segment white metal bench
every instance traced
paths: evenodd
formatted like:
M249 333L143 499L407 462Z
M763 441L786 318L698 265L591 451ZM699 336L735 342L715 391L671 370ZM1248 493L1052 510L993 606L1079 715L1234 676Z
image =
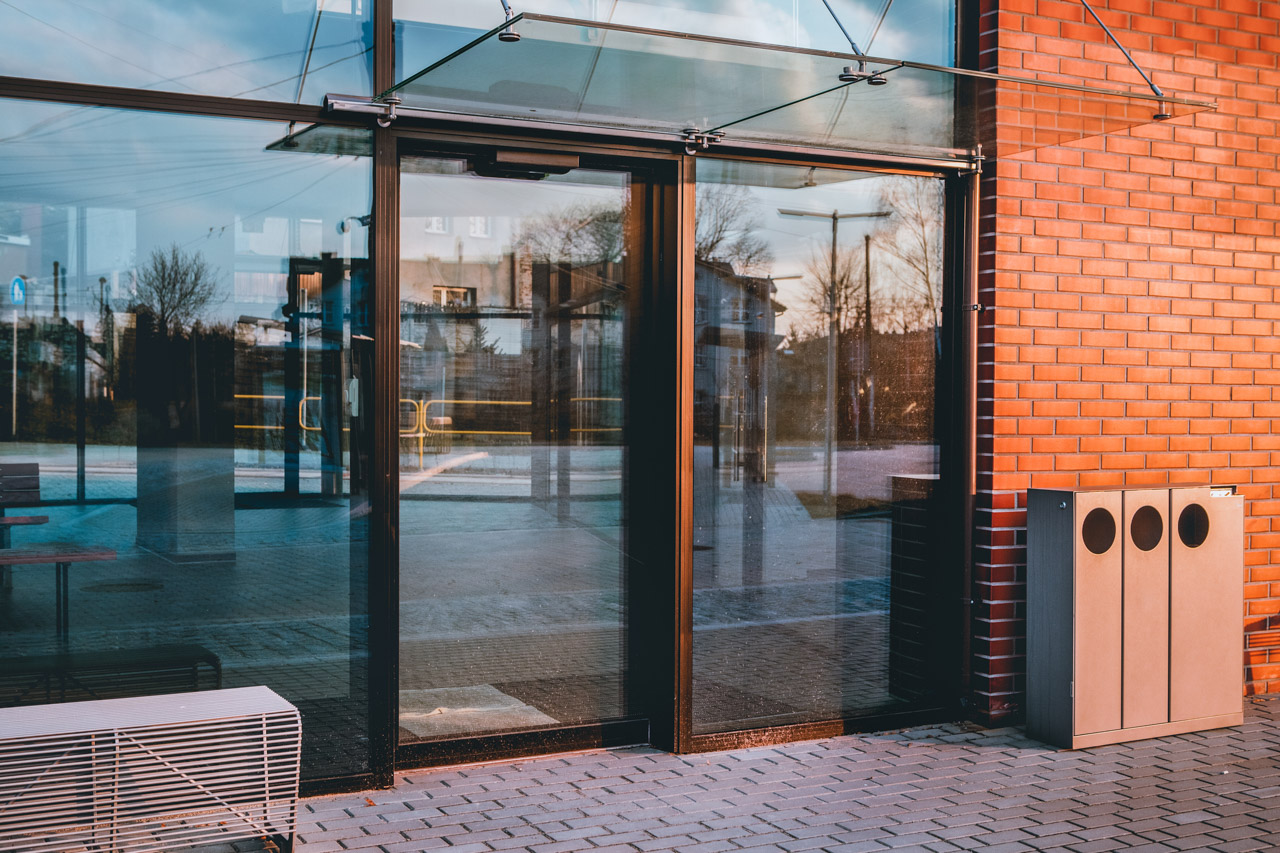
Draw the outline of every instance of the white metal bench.
M159 853L204 844L268 837L284 851L292 851L296 825L301 731L299 711L265 686L233 689L0 709L0 850L39 853L64 853L81 849L117 853Z

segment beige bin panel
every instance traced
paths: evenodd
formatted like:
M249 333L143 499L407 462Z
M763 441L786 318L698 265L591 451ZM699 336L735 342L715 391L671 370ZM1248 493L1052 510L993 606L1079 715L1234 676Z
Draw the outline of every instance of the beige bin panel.
M1123 498L1124 529L1123 556L1123 633L1123 727L1128 728L1167 722L1169 697L1169 562L1170 558L1169 489L1127 490Z
M1170 689L1170 717L1174 721L1241 712L1242 703L1243 655L1243 498L1237 495L1213 497L1208 487L1198 488L1178 488L1171 490ZM1203 508L1206 525L1196 523L1197 507ZM1204 538L1197 547L1189 547L1185 540L1194 541Z
M1122 724L1122 505L1121 492L1078 492L1075 497L1074 541L1075 583L1075 668L1073 696L1075 715L1075 735L1120 729ZM1107 514L1110 518L1111 538L1107 543ZM1095 510L1102 511L1093 522L1089 517ZM1097 548L1107 547L1100 553L1094 553L1089 544Z

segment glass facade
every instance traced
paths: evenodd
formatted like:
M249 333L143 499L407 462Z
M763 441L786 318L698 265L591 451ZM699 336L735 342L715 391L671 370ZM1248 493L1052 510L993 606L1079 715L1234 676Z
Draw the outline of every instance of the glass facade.
M821 1L534 2L515 11L598 21L598 27L531 18L519 44L492 39L403 98L474 119L463 135L420 118L318 110L325 94L375 96L504 22L500 4L394 0L394 21L375 29L373 0L90 4L17 0L0 6L11 47L0 61L0 363L7 378L0 392L0 707L266 684L303 711L303 777L315 786L383 779L400 763L636 741L693 751L758 729L941 707L948 700L942 592L958 569L935 550L949 449L940 414L949 393L942 294L959 279L942 261L944 175L969 169L966 151L896 160L882 152L945 149L955 139L955 91L945 70L893 65L891 85L831 84L830 56L727 43L727 39L848 53L848 42ZM863 51L951 65L954 22L945 0L831 1ZM686 125L739 127L740 160L689 153L679 134ZM520 109L565 123L535 135L510 121ZM840 147L860 120L876 151ZM649 27L719 40L628 34L616 27ZM817 167L791 145L827 147Z
M693 731L699 734L871 715L936 702L934 631L927 616L941 594L940 561L929 551L939 467L936 405L942 311L943 193L937 179L700 160L697 169L694 373Z
M400 286L400 738L408 742L606 721L629 716L632 702L627 659L628 601L628 385L630 331L640 290L638 210L625 172L578 169L556 174L497 177L491 164L414 156L401 161Z
M178 3L161 0L110 0L85 4L71 0L14 0L0 4L0 32L6 33L6 49L0 52L0 74L140 89L310 104L320 103L327 92L368 93L372 87L372 0L194 0Z
M90 549L100 560L72 556L64 579L48 564L6 567L0 604L0 705L266 684L303 710L307 775L338 775L367 770L367 496L359 460L368 441L357 385L373 365L355 344L368 335L370 160L269 149L288 125L7 101L0 110L0 272L7 287L0 351L7 379L0 401L0 474L32 475L27 493L1 507L10 522L0 554Z

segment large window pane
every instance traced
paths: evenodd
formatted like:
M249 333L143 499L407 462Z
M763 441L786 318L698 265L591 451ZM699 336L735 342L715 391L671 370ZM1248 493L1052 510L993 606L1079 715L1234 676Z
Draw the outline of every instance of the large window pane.
M821 0L615 0L530 0L513 4L520 12L533 12L647 28L848 53L851 47ZM951 65L954 57L954 0L830 0L833 9L861 50L872 55ZM453 0L395 0L397 81L442 58L504 21L499 2L460 3Z
M0 271L7 295L0 316L0 361L5 367L0 398L0 476L20 465L37 474L39 492L0 506L5 516L48 520L7 529L0 553L54 554L68 545L115 552L107 559L71 563L66 610L59 606L54 566L22 563L5 571L0 596L0 705L212 687L267 684L304 711L304 774L326 775L366 770L366 500L360 456L369 438L360 406L369 373L367 227L370 204L369 159L309 153L305 145L268 151L287 125L5 101L0 114ZM17 279L23 298L15 305L11 283Z
M8 0L0 5L0 32L5 33L5 49L0 52L0 74L174 92L318 104L326 92L363 93L371 90L372 0L182 0L113 0L85 3L74 0Z
M707 733L866 715L930 704L938 687L936 629L943 563L929 549L938 525L934 509L938 469L935 398L941 316L942 194L939 180L816 169L731 163L698 158L696 216L694 525L694 732Z
M637 214L627 173L580 169L563 174L495 177L492 162L410 157L402 162L400 293L400 738L409 741L481 735L617 719L630 715L637 704L629 689L627 580L629 404L625 374L639 288Z

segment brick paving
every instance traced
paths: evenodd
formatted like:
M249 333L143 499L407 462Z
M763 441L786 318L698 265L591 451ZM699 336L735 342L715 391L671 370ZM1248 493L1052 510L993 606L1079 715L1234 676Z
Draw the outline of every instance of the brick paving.
M640 747L536 759L401 773L393 789L308 799L303 804L300 832L302 853L336 853L347 850L383 853L525 851L540 853L668 851L714 853L736 850L839 853L980 850L996 853L1053 850L1098 853L1105 851L1223 851L1280 850L1280 701L1247 700L1246 723L1241 727L1070 752L1029 740L1016 728L985 729L953 724L709 754L676 756Z

